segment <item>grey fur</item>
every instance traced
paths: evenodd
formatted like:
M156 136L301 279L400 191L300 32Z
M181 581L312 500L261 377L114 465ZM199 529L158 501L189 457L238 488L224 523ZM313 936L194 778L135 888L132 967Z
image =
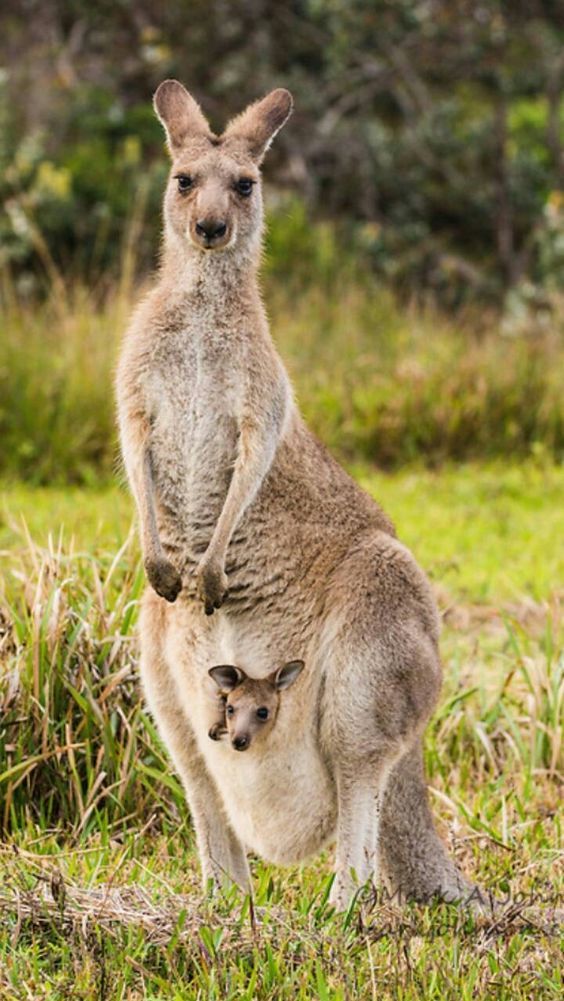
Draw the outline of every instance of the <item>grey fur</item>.
M397 541L391 521L333 459L303 423L294 403L288 377L271 340L257 282L262 228L262 206L258 163L292 106L286 91L275 91L238 117L220 138L212 134L199 109L178 84L168 84L155 102L168 134L173 163L164 203L165 239L162 265L154 286L134 316L124 342L117 380L119 419L124 460L137 503L149 582L141 613L142 675L147 699L186 788L197 836L204 879L220 883L226 876L248 888L247 848L279 864L299 861L336 839L336 876L330 899L345 908L358 880L381 877L392 891L426 900L435 894L450 901L471 890L447 855L433 825L421 762L421 737L439 694L438 618L429 584L407 549ZM214 712L207 690L209 663L244 663L251 678L266 679L273 665L299 656L306 664L298 682L281 699L275 728L244 755L235 755L225 741L207 738ZM212 247L196 224L203 217L226 226ZM235 189L240 176L252 180L252 195L243 199ZM189 193L178 192L178 173L191 177Z

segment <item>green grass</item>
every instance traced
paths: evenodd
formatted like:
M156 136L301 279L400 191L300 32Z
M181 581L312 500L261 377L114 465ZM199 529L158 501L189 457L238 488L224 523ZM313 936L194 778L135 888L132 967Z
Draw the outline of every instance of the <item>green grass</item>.
M557 586L564 587L564 550L554 542L564 535L564 468L533 461L519 464L498 463L449 466L440 471L406 470L390 476L357 470L358 479L393 515L400 537L414 552L434 581L457 601L485 602L518 601L524 598L540 601L549 598Z
M309 423L330 446L347 461L368 461L390 469L417 460L433 467L449 461L541 455L560 461L564 454L564 304L555 299L549 322L541 329L533 323L512 336L494 315L451 320L430 309L417 311L398 306L391 294L364 277L347 274L321 278L317 287L271 276L266 287L274 337L292 373L298 398ZM32 483L91 484L109 481L116 461L113 375L118 347L135 295L129 279L132 265L126 266L120 289L105 295L74 287L70 292L55 285L50 299L41 305L21 306L9 284L0 289L0 439L0 476L24 479Z
M562 675L562 550L564 472L541 456L523 465L472 465L435 472L410 468L392 476L357 467L356 474L396 519L400 534L432 575L444 614L443 653L446 675L442 701L427 735L426 756L433 787L432 802L444 835L463 866L484 886L513 901L498 921L473 922L447 907L405 909L365 899L344 919L326 907L332 855L286 870L254 862L254 920L249 904L232 893L212 908L201 899L192 833L180 786L138 697L134 632L136 606L143 584L129 498L115 487L98 490L4 487L0 518L4 594L0 604L0 896L0 1001L155 999L382 999L559 998L561 983L554 907L559 890ZM105 895L105 908L96 910L96 891Z
M410 467L390 475L359 464L354 471L359 481L394 518L399 535L445 593L457 601L483 602L518 601L525 597L539 602L550 597L558 582L564 587L564 548L553 543L564 536L564 466L554 466L542 458L526 462L450 465L436 471ZM72 538L75 551L111 554L124 543L134 524L134 513L128 494L114 486L89 489L75 487L30 489L24 485L6 484L0 491L0 548L21 549L24 522L34 540L45 547L62 527L67 545Z

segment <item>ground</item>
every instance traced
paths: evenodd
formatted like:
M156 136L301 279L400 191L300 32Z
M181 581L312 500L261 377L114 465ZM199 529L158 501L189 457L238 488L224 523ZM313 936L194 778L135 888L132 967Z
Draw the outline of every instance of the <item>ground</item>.
M447 906L397 908L396 901L377 900L368 892L343 920L328 908L331 855L286 870L254 863L254 900L242 902L233 892L213 908L201 900L192 831L179 786L137 695L134 620L143 583L128 496L114 486L103 490L4 488L0 517L0 548L5 571L0 621L0 844L0 1001L124 999L381 999L560 998L557 909L562 907L558 781L561 775L562 643L561 601L564 576L564 471L539 457L537 461L451 467L433 472L412 468L391 475L360 467L353 472L394 518L399 534L431 576L443 615L444 692L425 744L433 807L445 837L466 871L506 903L500 916L477 922Z

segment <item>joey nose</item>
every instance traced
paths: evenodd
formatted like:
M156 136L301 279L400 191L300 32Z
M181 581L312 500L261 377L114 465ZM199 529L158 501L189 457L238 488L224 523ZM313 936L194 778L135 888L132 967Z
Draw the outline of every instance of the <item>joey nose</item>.
M209 219L197 220L195 228L198 235L209 240L216 238L220 238L224 236L228 227L225 222L221 220Z
M233 737L232 744L236 750L241 751L245 750L249 744L249 738L245 735Z

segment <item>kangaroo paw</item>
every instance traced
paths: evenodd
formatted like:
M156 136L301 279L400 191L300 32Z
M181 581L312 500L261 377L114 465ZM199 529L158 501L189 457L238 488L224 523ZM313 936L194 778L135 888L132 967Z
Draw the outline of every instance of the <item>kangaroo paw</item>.
M226 596L228 583L227 577L221 565L214 561L204 561L200 565L198 572L198 594L204 605L205 614L209 615L213 614L214 610L220 608Z
M180 575L174 566L167 560L163 558L161 559L147 559L145 562L145 568L149 582L158 595L173 603L176 599L182 588L182 581Z

